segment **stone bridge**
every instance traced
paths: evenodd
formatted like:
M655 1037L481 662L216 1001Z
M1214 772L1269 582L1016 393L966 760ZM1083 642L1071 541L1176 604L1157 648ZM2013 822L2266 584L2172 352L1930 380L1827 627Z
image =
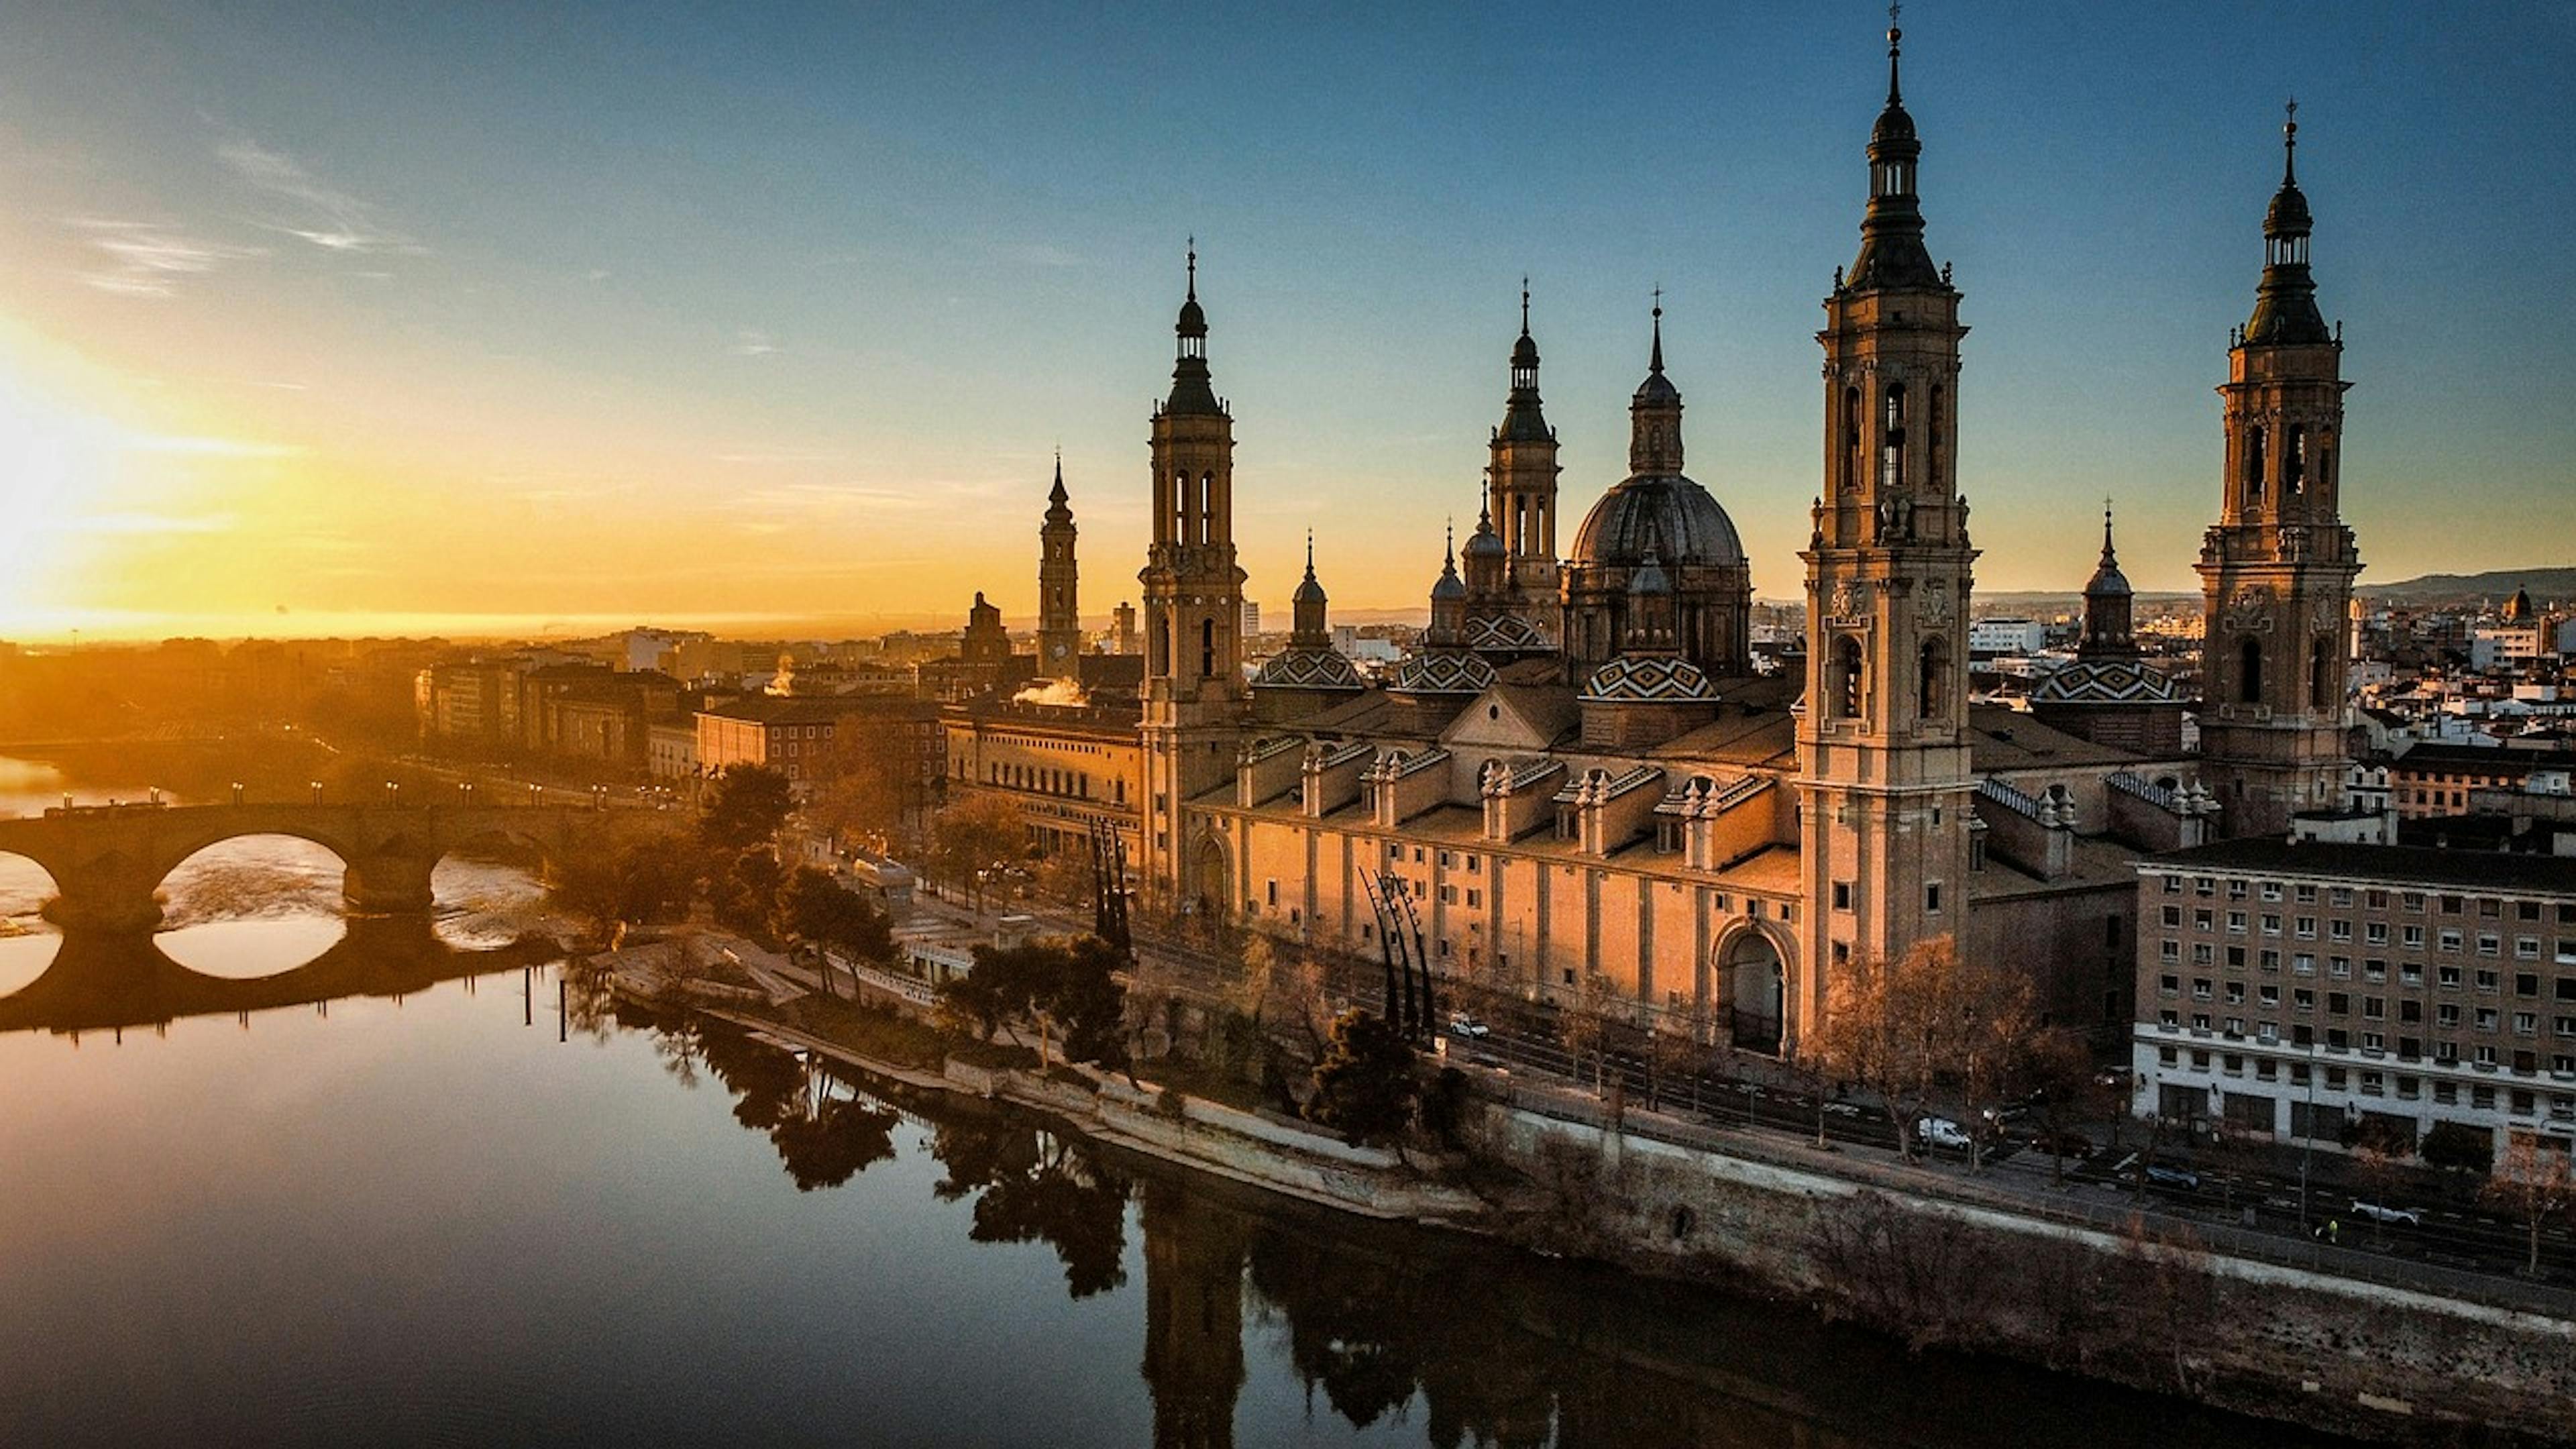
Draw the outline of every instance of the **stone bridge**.
M442 858L463 846L497 841L532 850L549 863L602 847L642 812L546 806L241 803L225 805L177 806L136 804L48 809L42 816L0 820L0 851L28 858L51 875L57 894L44 913L67 933L147 933L162 921L160 889L169 872L198 851L225 840L254 835L281 835L316 843L344 862L344 899L357 914L420 914L432 906L431 873Z
M550 963L564 954L552 941L529 939L493 949L462 949L441 941L423 916L351 919L342 939L309 963L267 976L247 979L220 978L193 971L164 954L152 938L144 935L66 934L46 972L0 1001L0 1033L27 1031L74 1033L151 1027L188 1017L231 1016L352 997L397 997L420 992L447 981Z

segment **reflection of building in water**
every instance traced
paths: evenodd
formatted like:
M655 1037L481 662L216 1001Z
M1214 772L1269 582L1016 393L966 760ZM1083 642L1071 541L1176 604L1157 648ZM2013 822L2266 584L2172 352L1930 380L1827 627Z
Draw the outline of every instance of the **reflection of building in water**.
M1176 1183L1148 1177L1143 1185L1141 1214L1146 1270L1146 1345L1141 1371L1154 1399L1155 1449L1186 1449L1231 1445L1236 1398L1245 1377L1240 1312L1247 1237L1241 1219Z

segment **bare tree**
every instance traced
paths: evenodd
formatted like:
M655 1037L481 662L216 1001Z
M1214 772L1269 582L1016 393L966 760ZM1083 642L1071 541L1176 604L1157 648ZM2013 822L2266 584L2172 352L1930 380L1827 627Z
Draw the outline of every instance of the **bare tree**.
M2576 1209L2576 1172L2571 1172L2571 1155L2568 1151L2545 1149L2530 1135L2515 1136L2494 1176L2480 1193L2483 1201L2523 1218L2528 1234L2527 1276L2538 1276L2543 1225Z
M1824 1019L1809 1040L1817 1066L1882 1098L1894 1119L1901 1156L1913 1160L1916 1128L1945 1087L1963 1091L1971 1105L2014 1077L2039 1027L2028 981L1996 963L1963 956L1953 938L1945 936L1919 943L1894 960L1858 958L1834 977Z

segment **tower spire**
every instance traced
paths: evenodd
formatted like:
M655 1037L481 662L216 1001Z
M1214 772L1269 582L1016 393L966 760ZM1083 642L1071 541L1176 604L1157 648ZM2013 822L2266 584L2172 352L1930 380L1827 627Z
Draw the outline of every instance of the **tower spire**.
M2309 205L2295 178L2296 101L2285 103L2283 179L2264 217L2265 261L2256 306L2245 327L2243 341L2248 345L2307 345L2327 343L2333 339L2315 302L2315 289L2309 266L2309 246L2313 220Z
M1172 391L1165 405L1165 412L1192 414L1220 414L1223 410L1212 389L1206 351L1208 329L1206 315L1195 293L1195 236L1189 240L1186 256L1186 295L1175 325L1177 344Z
M1660 305L1661 289L1660 284L1653 291L1654 303L1651 314L1652 320L1652 347L1650 361L1650 374L1661 375L1664 370L1660 333L1660 321L1663 310Z
M2106 495L2104 513L2104 540L2100 563L2105 567L2116 567L2116 556L2113 544L2112 523L2113 519L2112 500Z
M1902 32L1898 25L1901 9L1901 0L1889 5L1889 27L1887 33L1889 45L1889 89L1888 104L1892 107L1901 105L1901 93L1899 67Z
M2286 100L2284 135L2285 158L2284 187L2296 186L2295 169L2295 153L2297 129L2296 116L2298 105L2294 96Z

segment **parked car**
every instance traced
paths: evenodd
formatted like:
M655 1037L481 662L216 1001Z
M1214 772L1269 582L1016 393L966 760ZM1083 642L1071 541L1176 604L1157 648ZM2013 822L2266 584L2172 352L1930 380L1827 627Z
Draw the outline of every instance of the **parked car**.
M1941 1117L1931 1116L1918 1119L1915 1125L1915 1134L1919 1142L1935 1147L1964 1151L1972 1147L1972 1140L1968 1132L1957 1122Z
M2042 1130L2032 1134L2031 1143L2033 1150L2061 1157L2080 1159L2089 1157L2094 1150L2095 1144L2082 1133L2068 1130L2050 1131Z
M1491 1034L1488 1026L1473 1016L1465 1013L1456 1013L1449 1018L1448 1029L1453 1036L1474 1039L1484 1038Z
M2196 1171L2186 1168L2155 1164L2149 1164L2143 1168L2147 1182L2151 1185L2184 1190L2198 1190L2202 1184L2202 1178Z
M2351 1211L2354 1215L2383 1224L2401 1223L2409 1226L2422 1227L2422 1210L2418 1208L2397 1207L2370 1201L2356 1199L2351 1201Z

